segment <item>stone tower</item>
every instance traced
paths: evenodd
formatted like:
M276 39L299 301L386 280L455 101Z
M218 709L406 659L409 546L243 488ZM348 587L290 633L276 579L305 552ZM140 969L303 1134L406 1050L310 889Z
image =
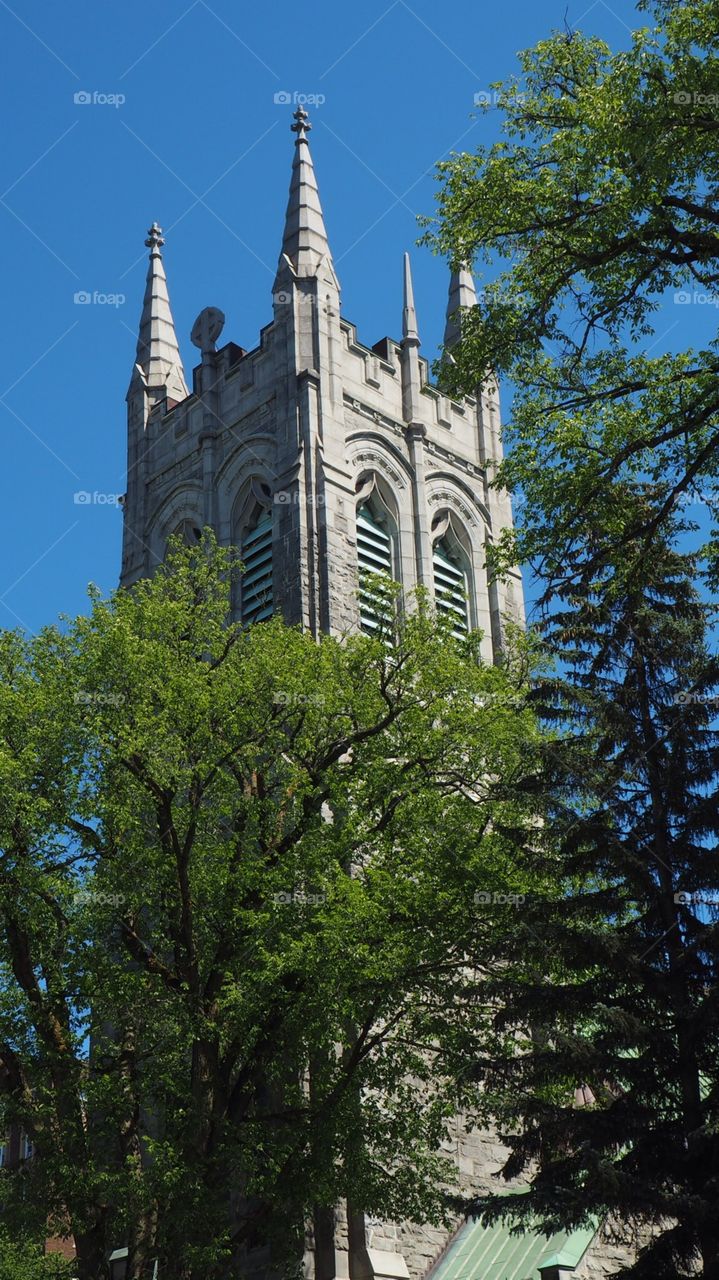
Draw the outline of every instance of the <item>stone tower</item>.
M484 633L484 656L492 662L501 646L504 618L522 619L521 579L497 585L486 575L486 548L512 520L509 499L488 486L500 454L498 389L489 383L461 401L451 400L430 383L427 361L422 359L409 261L405 255L401 341L386 337L366 347L340 312L340 297L310 152L308 114L301 108L294 114L294 152L289 197L273 295L273 319L261 332L258 346L248 351L232 342L215 349L223 315L212 307L201 314L192 335L203 356L187 389L169 301L160 228L154 223L148 235L149 265L135 364L128 393L128 481L124 506L123 585L148 574L164 556L168 538L179 531L190 540L208 523L223 543L239 546L246 568L236 601L238 616L251 623L277 611L316 634L376 626L370 603L358 594L361 568L388 572L408 593L422 585L453 618L458 628L479 627ZM457 341L463 309L477 302L470 274L463 270L451 276L445 342Z
M187 388L171 311L157 223L148 232L149 265L135 363L128 393L128 482L124 504L123 585L150 574L165 555L168 539L177 532L191 542L209 524L222 544L238 546L246 569L238 588L236 615L249 624L278 612L317 635L377 626L373 603L360 589L363 569L387 573L408 593L420 585L452 618L455 629L480 628L485 661L497 660L506 619L524 619L520 574L498 584L486 571L486 548L512 523L509 497L489 486L501 453L498 392L492 380L459 402L446 397L430 380L427 361L422 357L409 257L404 258L401 336L364 345L340 311L340 295L311 156L307 113L301 108L294 113L294 152L288 204L273 294L273 318L251 351L232 343L215 347L225 317L214 307L201 312L191 337L202 357ZM305 1267L314 1279L417 1280L447 1254L448 1232L407 1223L380 1222L339 1207L317 1219ZM504 1158L493 1134L465 1134L460 1117L447 1150L465 1190L485 1188ZM477 303L471 274L461 269L450 277L444 347L459 340L464 311Z
M409 257L404 258L401 340L386 337L366 347L340 312L340 297L309 146L307 113L294 112L294 154L285 225L273 291L273 317L252 351L231 342L215 347L225 318L215 307L202 310L191 335L202 356L188 390L173 321L157 223L148 232L149 265L136 356L128 394L128 477L124 508L122 584L150 575L176 532L191 542L210 524L222 544L239 546L245 569L234 606L238 617L250 624L278 612L316 635L377 627L376 598L362 593L362 570L387 573L408 593L422 585L458 631L481 628L484 660L497 660L506 620L524 619L520 574L496 584L486 573L486 549L512 523L509 498L489 485L501 454L498 393L492 380L461 401L451 400L432 384L420 344ZM534 1280L601 1279L628 1261L633 1251L601 1227L550 1238L469 1223L455 1236L441 1229L372 1219L340 1205L315 1219L305 1262L310 1280L445 1280L494 1280L531 1275ZM464 1192L487 1189L506 1156L493 1133L467 1132L460 1116L445 1146ZM444 342L447 352L460 337L463 314L477 302L471 274L463 268L451 275Z

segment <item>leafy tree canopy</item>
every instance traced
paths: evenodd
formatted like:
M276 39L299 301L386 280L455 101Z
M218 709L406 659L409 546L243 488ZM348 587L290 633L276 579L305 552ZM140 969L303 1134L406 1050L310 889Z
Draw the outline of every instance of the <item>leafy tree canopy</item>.
M617 574L631 573L657 533L664 533L682 505L699 498L716 517L719 446L719 362L716 306L719 301L719 27L716 0L647 0L639 6L651 22L634 33L630 49L615 53L602 41L571 30L557 33L520 56L521 75L496 88L504 119L503 139L472 154L460 154L440 165L439 223L426 233L435 249L498 274L480 293L481 306L464 316L462 340L442 374L453 390L472 390L493 370L512 379L517 391L506 436L510 453L499 478L525 498L520 533L506 536L500 561L533 561L551 587L597 561L613 559ZM669 298L678 304L700 302L707 321L706 345L698 351L684 348L680 304L671 334L659 304ZM639 480L646 482L652 505L640 513L624 499ZM706 549L712 571L717 557L714 532ZM577 544L585 545L581 566L570 561ZM589 522L594 544L583 542Z
M177 546L155 576L105 601L95 596L91 615L27 640L15 633L0 634L0 1054L6 1077L5 1109L31 1133L38 1156L7 1185L10 1210L20 1225L44 1210L76 1235L79 1280L100 1280L108 1248L128 1239L132 1277L157 1256L181 1280L230 1275L242 1250L271 1237L295 1251L310 1208L348 1197L357 1208L402 1218L441 1218L448 1165L436 1153L462 1092L440 1050L448 1027L461 1016L467 955L491 966L494 942L511 917L510 895L526 891L521 842L536 819L522 781L534 777L537 731L526 703L527 643L502 668L481 666L477 636L460 645L422 606L397 620L395 637L313 638L277 619L247 630L228 620L233 558L208 536L194 549ZM489 914L475 909L474 893L499 894L499 906Z
M0 1280L70 1280L72 1273L72 1266L57 1255L44 1256L41 1246L30 1243L17 1242L5 1230L0 1235Z

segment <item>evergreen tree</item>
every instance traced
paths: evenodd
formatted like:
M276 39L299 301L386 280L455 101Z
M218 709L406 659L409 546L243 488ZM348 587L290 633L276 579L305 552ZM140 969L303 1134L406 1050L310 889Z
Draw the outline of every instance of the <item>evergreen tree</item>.
M638 1227L643 1245L637 1265L621 1274L644 1280L678 1280L699 1264L705 1277L719 1278L719 999L717 986L719 919L719 740L714 724L719 706L719 665L708 649L709 611L692 586L692 559L657 540L628 584L608 570L604 580L586 577L586 562L573 565L580 587L567 587L546 625L547 640L560 661L553 674L538 681L534 696L553 732L544 749L547 810L530 855L537 870L554 875L556 892L530 898L505 944L503 970L483 984L483 994L499 1004L493 1052L479 1055L473 1075L484 1081L486 1114L497 1116L511 1153L503 1171L506 1177L528 1172L531 1184L528 1196L489 1196L472 1207L490 1216L537 1222L549 1231L587 1223L593 1214Z

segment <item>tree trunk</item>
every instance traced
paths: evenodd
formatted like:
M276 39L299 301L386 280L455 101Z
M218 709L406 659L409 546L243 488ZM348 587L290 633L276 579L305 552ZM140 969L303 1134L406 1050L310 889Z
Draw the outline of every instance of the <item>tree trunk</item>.
M85 1232L75 1232L74 1236L76 1249L76 1257L75 1264L77 1280L109 1280L110 1274L109 1264L107 1260L107 1251L104 1224L97 1224Z

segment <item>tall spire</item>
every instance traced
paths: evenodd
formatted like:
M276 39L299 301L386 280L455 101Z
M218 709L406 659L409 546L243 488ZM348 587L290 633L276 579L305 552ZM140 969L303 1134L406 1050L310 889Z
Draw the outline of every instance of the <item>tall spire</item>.
M421 379L419 361L419 350L420 346L409 254L405 252L403 264L403 301L402 336L400 356L404 421L408 423L420 422L421 418L419 399L421 390Z
M444 346L447 350L460 341L463 310L477 305L477 297L472 275L466 265L461 265L458 270L453 270L450 281L444 338Z
M161 229L155 221L149 229L145 244L150 250L145 292L136 355L136 365L141 370L148 388L163 388L170 399L180 401L188 395L169 299L161 248L164 243Z
M291 128L296 135L292 172L278 274L288 261L297 276L316 275L321 259L326 259L334 276L331 256L307 134L312 127L309 123L307 112L300 106L293 116L294 122Z
M431 545L427 516L427 503L425 479L425 442L427 431L424 424L421 400L422 384L419 353L420 343L409 254L405 252L403 262L403 293L402 338L400 346L400 367L403 416L412 472L413 509L415 514L413 522L418 585L431 591L432 576Z
M405 252L404 257L403 302L402 335L403 339L410 339L419 344L419 338L415 305L409 253Z

